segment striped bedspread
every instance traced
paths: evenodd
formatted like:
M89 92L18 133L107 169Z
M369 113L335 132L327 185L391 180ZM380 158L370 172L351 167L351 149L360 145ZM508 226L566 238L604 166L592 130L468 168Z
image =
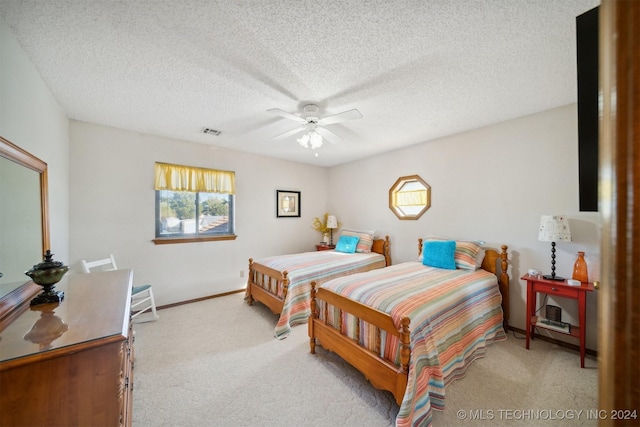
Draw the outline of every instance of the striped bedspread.
M351 274L382 268L386 266L386 261L383 255L376 253L356 253L350 254L338 252L332 250L318 251L268 257L255 261L255 262L280 271L288 271L289 284L288 291L280 317L275 329L275 335L278 339L282 339L289 335L292 326L302 323L306 323L310 314L310 282L315 281L320 284L327 280Z
M354 275L325 282L322 286L391 315L397 327L403 315L410 318L411 344L411 355L407 388L396 421L397 426L427 426L431 424L431 408L444 409L445 385L464 376L467 366L474 360L484 355L486 345L491 342L506 339L502 323L501 295L498 288L496 276L483 270L446 270L427 267L418 262L407 262L376 271ZM382 335L381 350L382 356L398 364L399 358L397 337ZM361 325L361 341L370 343L374 341L372 331ZM343 329L353 337L354 321L345 315Z

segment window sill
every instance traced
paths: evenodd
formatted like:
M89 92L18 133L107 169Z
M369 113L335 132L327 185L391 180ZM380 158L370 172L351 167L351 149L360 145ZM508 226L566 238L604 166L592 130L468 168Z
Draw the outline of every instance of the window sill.
M237 237L237 235L221 235L219 236L193 237L167 238L156 238L152 240L154 244L173 244L186 243L203 242L214 241L235 240Z

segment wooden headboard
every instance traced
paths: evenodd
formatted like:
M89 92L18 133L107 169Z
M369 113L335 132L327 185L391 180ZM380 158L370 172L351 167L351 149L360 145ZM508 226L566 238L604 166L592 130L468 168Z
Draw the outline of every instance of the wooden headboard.
M390 240L388 234L382 239L374 239L373 244L371 250L384 256L385 256L386 266L390 266L392 264L391 260L390 245Z
M509 296L510 278L508 274L508 260L507 245L501 245L501 250L499 253L496 249L485 248L485 256L481 268L496 275L498 279L499 290L502 295L503 323L505 330L507 329L509 317ZM497 267L499 263L500 268Z

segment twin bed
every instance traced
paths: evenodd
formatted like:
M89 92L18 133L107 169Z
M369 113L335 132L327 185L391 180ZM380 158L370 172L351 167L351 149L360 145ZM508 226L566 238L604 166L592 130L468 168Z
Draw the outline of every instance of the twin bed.
M470 363L484 355L487 344L506 339L505 331L509 313L509 286L507 245L499 251L482 247L478 242L455 241L452 252L449 240L438 238L418 239L420 260L391 266L388 237L377 245L378 251L386 253L383 268L368 268L362 272L331 267L331 256L345 257L332 251L316 252L325 260L300 262L304 254L275 257L250 264L247 301L259 300L280 316L275 335L283 339L294 324L308 322L311 354L319 346L336 353L361 372L377 388L390 391L400 407L396 422L398 426L431 425L432 409L444 409L445 385L463 376ZM453 258L440 266L443 245L448 245L444 258Z
M445 385L463 376L470 362L484 355L486 344L506 339L505 328L508 318L508 299L509 277L507 273L507 247L503 245L500 252L479 247L475 262L463 252L472 247L474 242L457 241L455 253L455 266L452 270L425 265L424 261L406 262L380 270L348 276L326 282L319 288L312 284L312 314L308 323L311 353L315 353L316 344L336 353L361 372L376 388L391 391L400 407L396 422L398 426L431 425L431 408L443 409ZM419 238L419 247L423 249L423 241Z
M245 299L251 306L255 300L261 302L279 317L275 330L275 336L280 340L289 335L292 326L307 322L310 315L310 284L313 280L318 285L328 280L346 275L378 269L391 265L390 246L389 235L382 239L375 239L373 235L355 231L351 234L358 235L362 242L355 253L345 253L334 250L329 250L274 256L257 260L249 259L249 269Z

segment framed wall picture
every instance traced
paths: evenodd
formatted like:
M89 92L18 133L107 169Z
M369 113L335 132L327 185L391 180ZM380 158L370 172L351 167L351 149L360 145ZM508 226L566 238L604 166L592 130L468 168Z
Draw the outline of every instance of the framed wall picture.
M300 206L301 193L298 191L292 191L276 190L276 197L277 217L300 217Z

